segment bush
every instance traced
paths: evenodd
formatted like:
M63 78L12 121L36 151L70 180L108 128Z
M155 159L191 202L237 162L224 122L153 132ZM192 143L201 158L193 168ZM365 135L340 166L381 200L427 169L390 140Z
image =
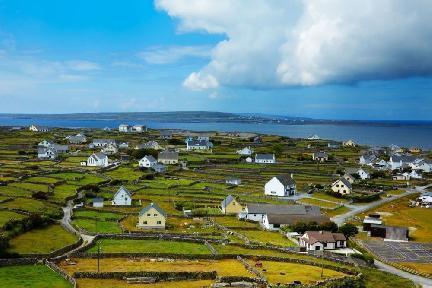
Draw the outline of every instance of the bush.
M339 232L344 234L347 238L356 235L358 233L358 229L355 225L348 223L346 224L345 224L340 227L339 228Z
M371 265L374 263L374 259L373 256L365 254L360 254L354 253L356 254L352 254L351 257L363 260L364 261L368 264Z
M36 192L33 192L32 194L32 198L34 199L43 200L47 200L48 198L48 197L47 193L40 191Z
M302 234L306 232L307 231L326 231L335 232L338 230L338 226L335 223L331 222L321 224L321 225L315 222L311 222L307 223L303 222L297 222L296 224L292 225L289 226L289 229L298 233Z
M140 149L128 150L128 154L134 158L138 160L142 158L147 155L150 155L156 158L157 160L158 152L158 151L154 149L148 148L144 149Z
M168 142L168 144L173 145L183 145L185 144L183 140L172 138L174 139L169 139Z

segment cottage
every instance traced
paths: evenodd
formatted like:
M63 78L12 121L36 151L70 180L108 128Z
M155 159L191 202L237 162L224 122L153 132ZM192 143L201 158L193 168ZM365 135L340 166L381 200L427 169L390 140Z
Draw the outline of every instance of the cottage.
M75 135L67 136L66 138L69 142L71 144L81 144L87 142L87 139L85 135L81 134L79 134Z
M103 153L93 153L92 156L91 154L87 160L87 166L94 167L106 167L109 165L109 161L108 156Z
M416 159L414 162L409 165L412 169L413 170L419 170L426 173L430 173L432 170L432 161L427 159Z
M391 170L395 170L403 168L404 166L408 166L413 165L417 161L418 163L417 157L416 157L409 155L392 155L388 163L390 167Z
M295 215L312 215L317 216L321 215L319 206L299 205L280 205L270 204L252 203L246 205L244 212L240 213L238 217L251 221L262 222L266 214L279 215L284 215L288 214Z
M189 150L207 150L212 148L213 146L214 145L210 142L206 140L193 140L186 142L186 149Z
M276 163L275 156L274 154L256 154L255 157L255 163L264 164L272 164Z
M354 142L354 141L350 139L351 140L344 141L342 144L342 146L347 147L354 147L358 145Z
M116 145L116 141L112 139L95 139L89 144L89 148L98 148L105 147L109 145Z
M208 134L201 134L197 136L196 139L196 140L201 141L208 141L206 142L210 141L210 138Z
M58 155L58 153L56 149L52 147L44 148L46 147L40 147L37 152L38 154L38 159L45 160L53 160L57 159Z
M139 214L137 227L147 229L165 229L165 226L167 215L156 203L150 203L150 204L142 209Z
M240 178L230 177L231 178L227 178L225 181L225 183L229 185L233 185L237 186L241 184L241 180Z
M253 158L251 157L247 157L245 160L246 163L252 163L253 162Z
M360 156L359 160L359 164L362 165L367 165L371 166L377 159L377 157L373 154L367 154Z
M51 130L47 127L43 126L42 126L33 125L29 126L29 131L36 132L48 132Z
M262 225L265 229L272 231L276 231L283 227L288 226L294 225L298 223L316 223L321 225L327 223L331 222L328 216L320 215L309 215L307 213L303 214L265 214L263 218Z
M242 205L238 203L236 199L231 195L228 195L221 203L221 210L223 214L238 214L242 212L244 210L243 209Z
M310 136L306 139L311 140L320 140L321 138L317 135L315 134Z
M292 177L292 175L286 174L282 174L284 175L279 175L274 177L266 183L264 189L265 195L284 197L291 196L296 194L296 186L295 182Z
M352 193L352 187L351 183L347 180L345 178L341 177L341 178L337 180L332 184L331 188L333 192L338 193L344 195Z
M343 248L346 248L347 240L343 233L334 233L327 231L306 231L300 239L299 242L300 246L305 248L310 251L317 250L331 250Z
M110 132L111 130L111 128L109 127L104 127L103 130L105 132Z
M164 131L160 131L160 138L166 140L172 139L173 134L172 132L167 130L162 130Z
M106 146L100 151L103 153L107 155L113 155L118 153L118 150L117 145L111 144L110 144Z
M365 170L361 168L347 168L346 171L347 174L356 175L360 178L360 179L365 180L370 178L370 174Z
M316 152L312 154L312 159L315 161L319 162L323 162L328 161L328 157L329 158L327 153L322 151L320 152Z
M253 143L256 144L262 144L262 142L263 142L261 137L259 136L257 136L253 138Z
M157 163L156 159L151 155L145 155L138 163L140 168L141 167L150 168L156 165Z
M104 206L104 198L93 198L92 203L94 208L103 208Z
M340 147L340 143L331 141L332 142L329 142L327 143L327 147L331 149L338 149Z
M155 141L151 140L153 141L149 141L143 144L140 144L135 147L135 149L150 149L159 150L163 148L157 143L159 142Z
M131 132L140 133L146 132L147 131L147 127L144 125L133 125L131 128Z
M177 164L178 162L178 152L167 150L163 151L158 153L158 162L167 165Z
M38 147L44 147L46 148L51 147L55 144L54 143L53 141L46 140L44 140L38 143Z
M249 156L253 154L253 151L250 146L239 150L237 150L237 154L244 156Z
M399 174L393 175L392 179L396 181L406 181L410 180L410 174L408 173L402 173L404 174Z
M124 206L130 206L132 203L132 194L123 186L122 185L114 195L112 202L112 205L119 206L119 205Z

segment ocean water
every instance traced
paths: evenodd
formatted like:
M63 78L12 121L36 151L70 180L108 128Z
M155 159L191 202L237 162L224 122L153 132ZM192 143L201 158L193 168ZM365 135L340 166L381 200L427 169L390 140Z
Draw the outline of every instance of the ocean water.
M398 125L390 125L373 123L369 124L311 124L297 125L254 123L220 122L201 122L197 123L183 122L173 122L151 121L135 123L133 121L97 119L89 120L67 119L47 119L34 117L30 118L12 117L0 117L0 126L28 126L32 124L55 127L76 128L102 128L106 127L117 128L119 124L123 123L138 124L144 124L151 128L160 129L182 129L194 131L219 131L224 132L228 131L251 132L266 134L271 134L296 138L306 138L311 135L316 134L323 139L336 140L340 141L351 139L361 144L387 146L391 144L395 144L404 147L410 147L414 146L426 149L432 149L432 125L417 125L413 124L407 125L402 124Z

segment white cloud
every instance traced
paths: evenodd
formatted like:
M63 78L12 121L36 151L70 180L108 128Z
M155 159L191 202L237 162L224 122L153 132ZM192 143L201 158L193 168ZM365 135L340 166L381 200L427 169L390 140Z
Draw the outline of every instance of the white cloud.
M389 79L432 74L432 22L429 17L432 13L432 2L428 0L381 0L317 0L313 1L257 0L156 0L156 7L167 12L170 16L179 20L179 32L201 32L225 34L227 39L222 41L211 51L211 60L204 68L189 75L184 82L184 86L197 90L212 88L223 85L265 88L298 85L314 85L330 83L351 83L366 80Z
M220 85L219 84L216 78L210 74L203 73L199 72L193 72L184 80L183 85L183 86L192 90L200 91L201 90L216 88Z
M138 56L142 59L151 64L167 64L176 62L184 58L189 57L206 58L210 56L211 47L206 45L198 45L196 46L179 46L157 47L153 47L139 53L138 52Z

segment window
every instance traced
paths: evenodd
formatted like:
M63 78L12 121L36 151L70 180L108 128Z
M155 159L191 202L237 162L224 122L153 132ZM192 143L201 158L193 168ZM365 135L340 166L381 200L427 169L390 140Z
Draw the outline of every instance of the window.
M143 221L143 224L146 225L147 225L147 221Z
M147 214L147 216L151 216L151 214Z
M161 221L157 221L157 224L160 225L163 223Z
M158 214L154 214L154 217L158 216Z

